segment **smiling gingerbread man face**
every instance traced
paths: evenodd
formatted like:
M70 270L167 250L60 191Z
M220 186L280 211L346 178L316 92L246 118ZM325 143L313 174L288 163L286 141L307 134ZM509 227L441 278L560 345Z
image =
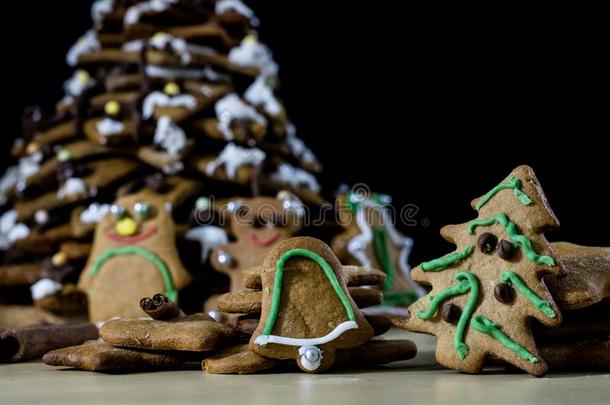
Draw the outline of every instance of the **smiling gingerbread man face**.
M304 208L300 200L290 193L282 191L275 197L258 197L250 199L237 199L227 203L227 209L230 214L231 230L236 240L226 245L217 247L212 254L212 265L214 269L229 276L231 283L231 292L238 291L244 289L242 271L260 265L268 253L272 249L279 243L295 235L302 228Z
M79 286L88 293L90 318L94 321L102 321L115 317L140 317L139 298L164 292L171 299L176 300L178 291L190 282L190 276L181 264L175 244L175 235L173 219L165 209L165 200L160 196L151 192L145 191L118 199L96 228L93 247L87 266L80 279Z

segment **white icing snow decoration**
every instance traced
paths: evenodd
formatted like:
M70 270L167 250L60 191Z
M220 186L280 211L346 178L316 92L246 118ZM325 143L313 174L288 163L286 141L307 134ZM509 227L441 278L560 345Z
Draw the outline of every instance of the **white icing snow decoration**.
M49 219L50 219L48 211L47 211L43 209L40 209L35 212L34 217L35 222L40 225L44 225L44 224L48 223Z
M187 143L187 138L185 132L172 121L170 117L166 116L161 116L157 122L157 125L154 136L154 143L159 145L169 154L173 156L179 156L180 152L183 150Z
M24 190L28 179L39 172L40 168L40 164L43 160L43 156L42 152L38 151L28 156L25 156L20 159L18 163L18 168L19 172L16 186L18 190Z
M159 91L156 91L149 94L145 99L143 103L143 117L147 119L151 118L156 107L169 107L174 108L183 107L193 111L197 106L197 101L193 95L185 94L175 96L171 96Z
M154 65L146 65L146 73L149 77L169 80L184 79L194 79L192 80L204 79L213 82L226 82L230 81L230 77L227 75L219 73L208 67L200 69L171 68Z
M79 218L82 223L89 224L95 224L99 223L104 216L110 211L110 204L102 204L93 202L86 209L82 211Z
M17 184L19 177L19 166L10 166L6 171L0 179L0 206L6 204L7 200L7 195L10 191L14 189Z
M84 91L95 86L95 82L86 71L82 70L76 70L72 77L67 80L64 84L64 90L66 94L66 98L71 99L75 97L78 97L83 94Z
M14 210L8 210L0 216L0 250L5 250L12 246L14 242L28 237L30 232L29 228L25 224L17 222L18 213Z
M140 52L144 46L145 41L140 39L138 40L133 40L125 43L121 46L121 50L125 52Z
M98 132L101 136L111 136L120 134L124 132L125 127L123 123L112 118L106 117L96 123L96 128Z
M274 60L271 52L268 47L258 41L255 36L249 35L244 38L239 46L230 50L228 57L230 62L240 66L257 67L263 76L269 76L276 75L279 69L278 65Z
M252 120L263 125L267 125L267 120L251 106L246 103L235 93L231 93L219 100L215 105L215 112L219 122L218 127L219 129L227 140L232 140L234 135L230 127L233 120L244 119Z
M289 164L284 163L279 166L277 171L271 175L271 179L281 184L289 185L298 190L303 188L318 193L320 190L320 186L315 177L311 174L299 168L293 166Z
M212 226L200 226L191 229L186 232L185 237L187 239L199 242L201 246L201 263L206 263L210 253L217 246L228 244L229 240L227 234L223 228Z
M265 152L257 148L246 148L238 146L233 143L228 143L218 157L207 165L206 170L207 175L211 177L220 166L224 166L226 174L229 179L234 179L238 169L245 165L259 166L265 160L266 156Z
M177 3L177 0L151 0L149 1L141 2L127 9L124 18L124 25L133 25L138 23L142 15L147 13L154 12L161 12L166 10L173 4Z
M192 59L192 55L203 55L210 56L218 54L213 48L197 45L187 43L183 38L178 38L163 32L159 32L152 37L149 41L149 44L155 49L160 50L171 49L175 54L179 56L182 64L186 65L190 63Z
M89 30L71 47L67 54L66 59L67 63L71 66L77 66L79 58L82 54L95 52L101 50L101 45L98 40L95 31Z
M222 14L226 12L233 11L244 16L249 19L251 26L255 27L259 25L259 20L251 9L240 0L221 0L216 3L215 10L216 14Z
M93 21L97 23L101 22L105 16L111 13L114 5L114 0L97 0L92 3L91 9L91 16Z
M305 163L313 163L317 161L316 157L313 153L305 144L301 139L296 136L296 127L290 122L287 127L286 141L288 146L295 157L301 160Z
M57 199L61 201L69 197L84 196L88 195L87 185L83 179L75 177L73 177L66 180L64 184L58 189L57 194Z
M266 113L272 116L276 116L280 115L283 109L281 104L275 96L272 87L268 85L267 79L261 75L254 82L246 91L244 94L244 99L253 105L258 107L262 107Z
M30 287L31 293L32 298L34 301L42 299L48 296L51 296L62 290L63 286L62 284L58 282L48 278L43 278L35 283Z

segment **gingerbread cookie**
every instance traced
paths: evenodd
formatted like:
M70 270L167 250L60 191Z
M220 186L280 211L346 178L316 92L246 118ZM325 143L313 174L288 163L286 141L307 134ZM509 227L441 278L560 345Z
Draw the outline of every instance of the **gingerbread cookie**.
M149 192L141 192L117 200L110 211L97 226L90 259L80 278L79 287L86 291L89 297L89 313L92 321L104 321L116 316L129 318L141 316L141 310L138 304L141 297L151 296L162 290L174 303L178 298L178 291L190 282L191 277L181 264L175 244L174 223L166 210L164 198Z
M373 336L373 331L366 321L349 295L341 270L342 266L328 246L316 239L303 237L289 239L276 246L265 259L261 271L263 294L261 321L250 342L250 350L265 357L287 360L294 359L302 370L309 372L320 372L334 365L336 350L359 347Z
M409 319L397 323L408 330L432 334L438 337L436 360L444 366L465 372L474 373L481 371L488 356L501 359L533 375L539 376L546 373L547 365L537 348L529 325L532 318L547 326L558 325L562 316L541 278L545 274L559 275L561 269L549 244L541 233L559 224L550 208L532 169L526 166L520 166L498 185L482 197L473 201L472 206L480 213L476 219L465 224L444 227L441 232L443 237L457 246L457 250L449 255L421 264L411 274L416 281L432 287L432 291L410 307L411 315Z

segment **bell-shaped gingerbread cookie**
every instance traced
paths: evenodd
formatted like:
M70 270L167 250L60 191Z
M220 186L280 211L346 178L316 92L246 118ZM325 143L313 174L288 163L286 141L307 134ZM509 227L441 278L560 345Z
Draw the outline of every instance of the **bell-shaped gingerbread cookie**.
M373 330L360 312L348 292L343 276L341 264L329 247L321 241L307 237L291 238L281 243L270 252L260 269L263 291L262 313L260 322L250 341L250 350L262 356L277 359L294 359L302 370L309 372L318 372L330 368L335 363L335 352L340 349L354 348L362 345L374 335Z
M178 291L190 282L191 278L180 261L175 243L175 225L165 206L165 199L151 192L140 192L119 199L111 208L110 213L106 214L97 226L92 250L88 263L79 280L79 287L86 291L89 299L89 315L92 322L105 321L113 317L134 318L141 316L141 310L138 304L141 297L163 292L172 301L177 301Z

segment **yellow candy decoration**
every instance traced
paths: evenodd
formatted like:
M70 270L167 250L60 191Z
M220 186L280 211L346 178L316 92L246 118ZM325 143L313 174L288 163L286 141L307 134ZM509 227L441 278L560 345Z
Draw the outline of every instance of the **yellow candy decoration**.
M120 111L120 105L117 101L113 100L106 102L104 109L105 113L110 116L116 116Z
M138 223L133 219L128 217L122 219L118 221L115 227L116 232L121 236L127 237L132 236L137 232L138 228Z
M76 73L76 78L79 83L87 84L88 83L91 81L91 78L88 72L84 70L78 70Z
M52 256L51 261L53 265L57 267L62 266L67 263L68 259L68 257L66 253L62 251L58 252Z
M168 95L173 96L180 94L181 91L179 85L174 82L169 82L171 83L167 83L164 87L164 93Z

